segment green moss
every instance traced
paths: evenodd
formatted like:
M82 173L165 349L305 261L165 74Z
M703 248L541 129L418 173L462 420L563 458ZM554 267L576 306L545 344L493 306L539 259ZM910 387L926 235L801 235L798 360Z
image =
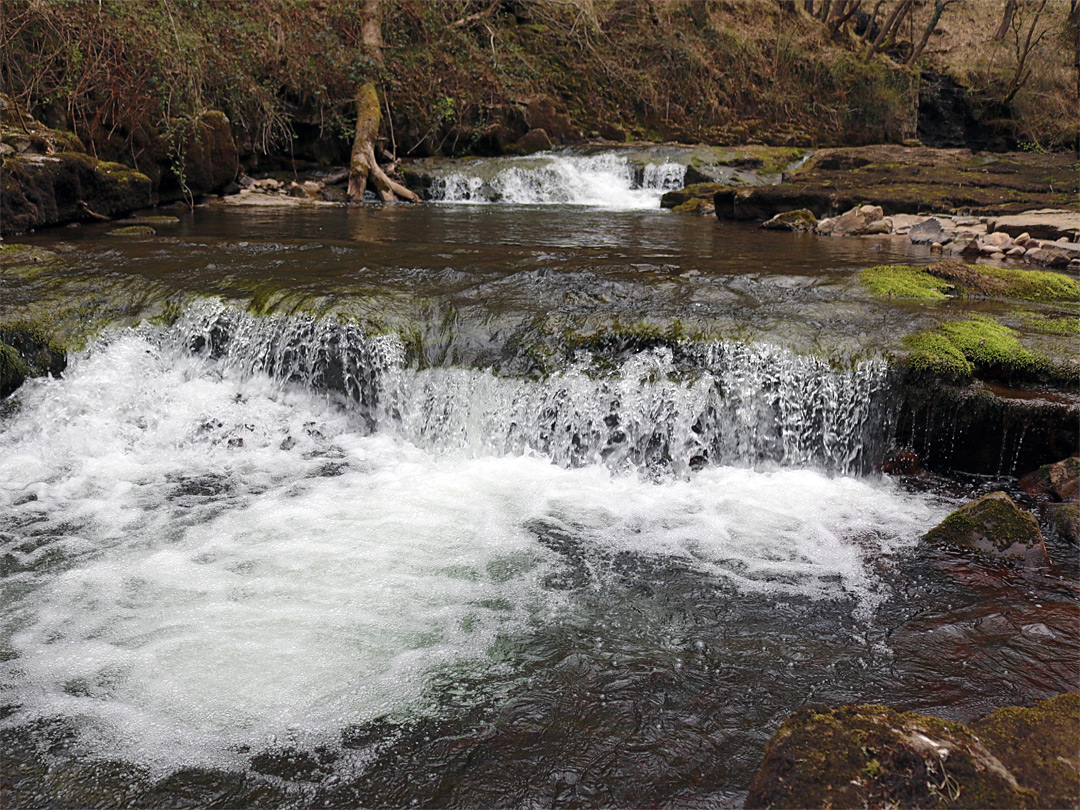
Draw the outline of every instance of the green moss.
M1037 553L1041 546L1041 536L1036 518L1019 509L1005 493L994 492L962 506L924 536L927 542L969 552L1012 558L1023 558L1033 552Z
M946 292L951 288L947 282L933 276L921 269L907 266L877 266L860 271L859 277L875 295L885 298L902 298L936 300L942 300L947 297Z
M1011 378L1033 378L1044 376L1049 370L1049 361L1043 356L1026 350L1020 343L1015 331L989 318L977 317L964 321L954 321L942 325L938 328L966 358L973 363L978 372Z
M154 228L147 225L132 225L111 229L107 235L112 236L134 236L153 235L157 233Z
M711 200L707 198L695 197L675 206L672 210L676 213L700 214L703 209L712 209L712 204Z
M1017 315L1021 322L1035 332L1042 334L1060 336L1071 336L1080 335L1080 317L1070 316L1052 317L1030 312L1022 312Z
M860 277L876 296L887 297L940 300L950 295L961 297L1000 297L1042 302L1080 302L1080 285L1067 276L1054 272L964 264L959 262L939 262L925 267L899 265L868 268L860 273Z
M0 342L0 398L5 397L18 388L30 374L30 370L26 363L16 350L5 342Z
M912 350L905 362L907 368L915 373L958 384L969 382L974 372L974 366L947 336L931 332L923 332L903 337L903 343Z
M910 371L935 377L950 383L965 383L973 376L1010 382L1041 381L1072 385L1080 379L1080 368L1074 364L1053 362L1044 354L1026 349L1019 341L1017 332L988 317L977 316L970 319L947 322L933 330L905 336L902 341L911 351L904 364Z

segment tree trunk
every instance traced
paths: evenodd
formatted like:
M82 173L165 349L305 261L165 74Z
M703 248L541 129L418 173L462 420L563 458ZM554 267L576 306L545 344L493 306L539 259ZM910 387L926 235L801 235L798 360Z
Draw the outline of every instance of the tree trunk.
M378 164L375 155L375 146L381 120L381 108L375 81L368 81L360 86L355 97L357 120L350 161L348 195L349 201L362 202L369 181L371 181L382 200L387 202L392 201L397 197L418 203L421 199L413 192L388 177ZM362 11L362 38L365 49L375 64L381 68L383 64L383 44L381 32L381 0L364 0Z
M991 41L1003 41L1011 26L1013 16L1016 10L1017 0L1007 0L1002 19L997 30L993 36Z
M909 12L913 0L901 0L897 5L885 24L872 44L864 59L865 62L869 62L882 46L887 42L889 37L894 31L899 29L902 24L905 14Z
M936 0L933 14L930 21L924 31L920 41L913 51L906 64L906 67L912 67L920 57L939 21L945 9L952 0Z

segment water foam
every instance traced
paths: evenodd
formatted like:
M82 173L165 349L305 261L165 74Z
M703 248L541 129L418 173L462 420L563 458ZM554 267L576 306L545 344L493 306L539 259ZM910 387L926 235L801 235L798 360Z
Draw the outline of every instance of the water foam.
M522 204L551 204L592 206L613 209L656 209L663 192L683 186L686 167L678 163L647 164L638 172L625 156L613 152L589 156L546 154L525 159L512 158L466 164L461 169L436 179L430 191L432 200L444 202L498 202Z
M550 587L551 575L586 560L589 592L604 591L606 563L619 553L646 556L703 572L740 589L816 599L844 599L871 611L885 585L874 571L877 561L909 546L940 510L885 485L791 468L764 473L716 465L692 477L655 480L593 463L564 468L526 447L517 455L444 441L417 444L405 439L424 430L371 430L349 401L296 383L300 368L318 376L321 368L294 357L270 375L248 343L234 339L192 356L183 331L143 330L120 333L74 358L63 379L27 383L0 432L0 507L5 565L3 644L11 653L2 667L5 702L22 706L7 722L57 714L77 719L87 752L171 767L183 762L243 766L243 752L288 740L334 745L343 726L396 711L419 711L428 677L440 667L498 668L489 653L500 637L527 635L530 625L558 621L575 591ZM572 539L573 550L545 541L537 526L555 526ZM465 376L474 388L504 384L492 375ZM622 397L646 383L637 371L626 377ZM474 426L444 432L488 430L477 417ZM441 397L439 407L454 408L454 397ZM276 323L278 333L302 327ZM671 361L650 355L645 365Z

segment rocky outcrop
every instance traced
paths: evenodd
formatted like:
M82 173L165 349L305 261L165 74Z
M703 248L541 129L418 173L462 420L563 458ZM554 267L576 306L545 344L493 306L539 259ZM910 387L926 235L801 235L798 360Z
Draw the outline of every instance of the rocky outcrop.
M1029 495L1062 501L1080 502L1080 458L1070 457L1056 463L1044 465L1022 477L1019 481L1020 488Z
M1003 153L991 155L973 153L969 150L879 145L866 147L827 149L817 152L799 169L786 176L780 185L760 188L724 187L715 193L716 214L722 220L766 220L783 211L807 208L820 218L833 216L865 204L880 206L886 216L927 210L996 215L1042 208L1069 209L1074 207L1080 181L1072 168L1073 158L1066 154Z
M1034 565L1046 565L1048 558L1038 523L1032 515L1021 510L1005 492L992 492L965 505L951 514L940 524L928 532L923 538L924 542L934 546L942 546L962 552L973 552L980 557Z
M73 221L90 221L122 216L153 203L151 183L148 177L121 164L102 161L88 155L79 139L72 133L50 129L39 123L0 95L0 204L0 233L6 235Z
M824 709L803 708L787 719L771 738L746 800L746 808L853 808L876 807L934 808L1071 808L1080 805L1080 788L1075 777L1080 747L1080 695L1071 692L1026 708L1002 708L969 725L873 705L849 706Z

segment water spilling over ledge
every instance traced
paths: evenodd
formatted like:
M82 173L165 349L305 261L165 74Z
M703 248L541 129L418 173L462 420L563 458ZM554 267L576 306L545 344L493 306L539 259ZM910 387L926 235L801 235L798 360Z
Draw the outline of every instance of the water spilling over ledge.
M564 467L605 464L613 469L667 469L680 475L709 464L807 466L844 474L869 470L876 438L886 433L887 365L882 361L863 361L846 371L831 368L825 361L762 344L700 343L644 349L619 360L581 351L569 367L538 380L498 376L487 370L449 367L418 369L406 367L404 344L390 336L369 338L356 326L302 316L257 318L225 305L206 303L191 307L165 338L214 357L222 367L248 376L265 372L280 381L344 395L371 430L393 431L424 449L478 456L537 453Z

